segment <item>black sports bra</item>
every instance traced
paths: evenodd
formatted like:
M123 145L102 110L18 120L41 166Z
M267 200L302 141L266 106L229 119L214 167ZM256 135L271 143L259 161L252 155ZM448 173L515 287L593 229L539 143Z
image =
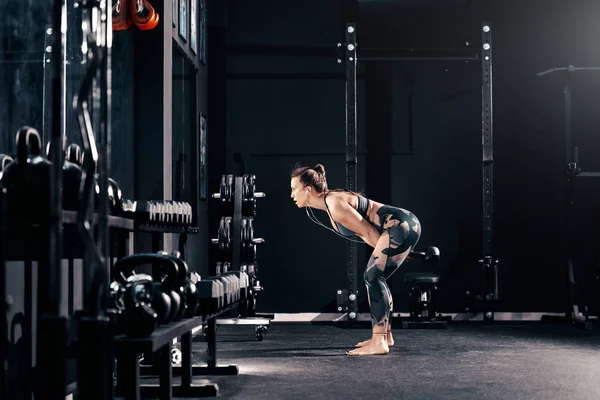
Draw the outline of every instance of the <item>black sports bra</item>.
M364 218L372 224L367 215L369 207L369 199L364 196L360 194L357 194L358 202L357 212ZM324 199L327 209L327 211L330 217L335 223L340 234L346 237L351 237L356 236L356 233L347 228L343 225L335 221L332 216L329 210L328 206L326 202L327 195L332 192L328 192L324 197ZM343 191L349 192L347 189Z

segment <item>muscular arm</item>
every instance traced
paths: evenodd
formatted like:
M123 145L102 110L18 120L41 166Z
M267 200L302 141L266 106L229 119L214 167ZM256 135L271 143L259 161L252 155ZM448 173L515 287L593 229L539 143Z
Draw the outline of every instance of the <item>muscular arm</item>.
M330 205L330 211L332 216L335 220L354 232L364 241L374 249L380 237L379 232L353 208L346 202L338 201Z

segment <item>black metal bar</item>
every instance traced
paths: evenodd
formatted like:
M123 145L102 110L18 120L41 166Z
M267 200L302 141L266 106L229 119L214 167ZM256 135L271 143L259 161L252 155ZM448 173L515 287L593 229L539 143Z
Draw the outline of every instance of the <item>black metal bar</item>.
M10 305L7 301L6 290L6 254L5 249L6 245L5 241L6 237L6 188L0 188L0 276L0 331L3 338L0 344L0 360L2 360L2 366L0 370L0 398L8 399L7 374L6 367L7 369L7 345L8 341L5 335L8 335L7 317Z
M565 142L565 160L567 164L573 160L572 145L572 89L569 82L567 82L564 88L564 120ZM567 80L570 81L570 75L567 75Z
M54 0L52 30L57 34L53 35L52 47L55 55L51 60L51 71L52 75L50 112L52 116L50 136L53 144L51 150L53 161L50 176L50 240L49 255L50 285L48 312L53 315L57 316L61 315L62 284L62 166L64 159L64 153L62 147L62 139L64 126L63 121L63 112L65 99L64 92L64 81L65 65L62 61L66 50L66 34L61 32L63 13L67 14L63 0Z
M483 162L483 235L483 252L484 256L491 255L493 248L493 163L494 159L493 150L493 123L492 100L492 74L491 25L485 22L482 26L482 101L482 128Z
M79 395L83 398L106 399L113 399L113 378L112 374L113 354L113 331L108 317L102 317L95 315L90 316L83 316L79 319L77 328L78 332L78 349L77 375ZM124 364L123 368L127 368Z
M161 249L163 234L160 232L153 232L151 236L152 236L152 242L151 249L152 247L152 252L157 252L163 250Z
M55 35L51 25L47 25L45 31L45 38L43 58L41 61L44 69L44 81L42 98L44 114L43 116L42 135L42 148L45 148L51 136L52 118L52 114L50 106L50 98L52 91L52 87L53 65L52 61L53 57L52 46Z
M357 142L357 107L356 84L357 53L356 32L356 24L352 22L346 24L345 35L345 50L346 82L346 97L345 101L346 109L346 189L353 191L357 191L357 165L358 161ZM357 298L358 293L357 286L357 265L358 261L357 246L355 242L349 241L347 244L347 257L348 301L348 316L349 320L356 320L358 309Z
M37 332L44 333L37 335L36 349L37 361L36 369L40 378L36 383L36 389L50 400L64 399L66 395L66 359L68 334L66 319L62 310L62 223L61 219L62 203L62 167L64 156L61 145L64 125L65 78L65 65L63 61L66 51L66 36L62 29L62 21L66 14L66 8L63 0L54 0L52 11L52 27L53 33L52 50L59 55L51 58L51 91L49 108L52 116L50 137L53 143L51 154L53 162L50 172L50 199L49 218L44 229L48 229L49 243L39 243L43 247L48 246L48 259L40 260L41 268L48 268L47 297L43 309L39 308Z
M210 318L207 322L206 330L207 336L206 334L207 346L207 364L209 369L215 369L217 364L216 345L216 318Z
M232 261L231 269L235 271L240 271L241 247L241 231L242 209L242 198L243 178L238 176L239 177L235 177L234 186L234 206L232 222L232 256L231 263Z
M248 154L248 158L257 158L280 157L293 157L316 156L322 157L335 156L346 156L347 153L343 152L315 152L313 153L252 153ZM414 155L413 151L404 152L388 151L384 152L368 151L362 152L358 151L355 153L359 156L365 156L381 154L392 155Z
M407 59L405 60L420 59L430 59L434 60L443 59L450 60L454 59L459 60L479 60L477 50L472 47L466 46L464 47L432 48L420 47L380 48L362 48L358 49L358 60ZM304 58L311 57L336 59L337 51L336 46L296 46L237 44L227 44L227 56L258 57L300 57Z
M398 61L478 61L480 57L447 57L439 56L441 57L421 56L413 56L381 57L359 57L358 61L361 62L371 61L384 62L389 61L393 62Z
M226 78L231 80L242 79L262 79L266 80L275 79L287 79L294 80L298 79L329 80L346 80L346 73L228 73ZM357 74L357 79L363 79L365 75L361 74Z
M180 370L181 370L181 387L187 387L191 386L193 373L192 370L193 363L192 354L192 335L191 331L181 336L181 343L182 361Z
M579 178L596 178L600 177L600 172L579 172L576 177Z
M494 210L493 191L494 187L493 176L493 165L494 161L493 146L493 94L492 85L493 81L492 66L492 48L491 25L488 21L481 24L482 41L481 56L482 80L482 159L483 169L482 173L483 183L483 191L482 196L483 204L483 259L479 261L483 264L482 278L483 288L482 298L484 306L484 322L490 322L494 321L494 301L498 299L498 288L497 269L498 261L492 257L493 250L493 220Z
M108 192L108 179L111 174L111 151L112 141L111 137L112 103L112 60L111 55L112 43L108 42L112 39L112 24L110 18L112 6L107 2L100 2L99 6L100 18L99 31L98 35L101 44L100 49L101 56L99 85L101 90L100 94L99 161L98 166L100 189L105 188L104 194ZM101 267L105 269L101 274L99 280L100 311L103 317L106 312L110 284L109 251L108 196L100 196L98 216L98 246L103 263ZM112 375L108 380L101 383L112 386ZM104 359L112 367L112 359Z
M414 114L415 116L414 105L415 100L414 91L414 79L411 79L409 84L408 105L408 111L407 109L408 117L408 131L409 151L414 154L415 150L415 135L414 120L415 122Z
M141 399L140 380L140 367L137 353L135 349L129 349L125 347L117 348L117 372L116 395L127 400L137 400Z
M159 367L159 398L166 400L172 400L172 372L171 349L171 345L170 343L160 348L158 357ZM142 392L143 394L143 387Z

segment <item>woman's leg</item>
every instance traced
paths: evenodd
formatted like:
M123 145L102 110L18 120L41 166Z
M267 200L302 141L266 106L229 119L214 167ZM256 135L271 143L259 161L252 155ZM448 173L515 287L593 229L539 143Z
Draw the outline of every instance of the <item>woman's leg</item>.
M391 327L391 312L393 308L393 300L386 281L399 267L404 261L420 237L420 225L415 217L408 220L403 220L388 221L388 228L381 236L370 258L364 275L366 284L372 319L372 340L357 344L358 349L348 352L351 355L386 354L389 350L389 345L393 344L390 331Z
M383 251L390 246L389 231L384 231L379 240L370 258L366 269L364 275L368 295L371 314L372 326L372 338L368 343L354 350L348 352L349 355L371 355L386 354L390 351L387 342L387 335L390 312L390 305L389 292L384 275L388 257Z

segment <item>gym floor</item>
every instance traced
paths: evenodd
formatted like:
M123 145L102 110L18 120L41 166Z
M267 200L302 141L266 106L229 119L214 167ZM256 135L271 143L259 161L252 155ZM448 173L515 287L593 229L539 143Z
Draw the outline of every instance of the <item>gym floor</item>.
M485 326L481 325L450 325L448 329L426 330L394 330L395 345L387 356L352 357L344 355L355 343L366 338L370 332L366 329L347 329L326 325L294 324L272 324L263 342L256 341L253 326L220 326L217 333L218 365L237 364L241 374L231 377L210 377L206 380L219 384L219 398L252 400L257 399L465 399L598 399L600 395L600 332L583 330L559 324L531 324ZM194 342L194 361L201 364L207 347L206 342ZM205 379L195 378L199 384Z

